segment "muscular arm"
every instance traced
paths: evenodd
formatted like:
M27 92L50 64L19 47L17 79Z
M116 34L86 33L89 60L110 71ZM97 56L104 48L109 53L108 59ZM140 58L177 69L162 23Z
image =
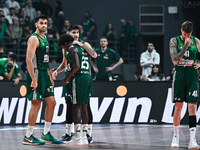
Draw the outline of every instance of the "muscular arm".
M96 54L95 50L93 50L93 49L89 43L88 42L84 42L84 44L78 41L74 41L73 44L77 44L86 50L91 57L96 58L97 56L97 52Z
M82 47L88 52L91 57L96 58L97 57L97 53L95 51L88 42L84 42L83 46Z
M199 53L200 51L200 40L199 39L195 37L196 46L197 46Z
M37 82L34 72L34 68L33 63L32 61L35 54L36 49L39 45L39 41L38 41L37 37L34 36L30 37L27 43L27 51L26 58L27 68L31 78L32 80L32 84L34 80L34 84L33 86L31 85L32 88L34 86L35 88L34 89L37 87L37 85L36 87Z
M64 71L67 65L67 61L65 57L65 51L66 50L62 49L63 57L62 63L60 65L56 70L58 73Z
M171 38L170 43L170 54L172 61L175 65L180 61L182 60L182 58L184 55L189 45L186 41L186 43L184 43L184 45L181 51L178 53L177 46L177 41L175 37L173 38Z

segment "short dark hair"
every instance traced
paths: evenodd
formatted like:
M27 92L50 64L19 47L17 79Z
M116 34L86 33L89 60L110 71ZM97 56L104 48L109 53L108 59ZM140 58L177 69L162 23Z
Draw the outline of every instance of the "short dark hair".
M11 54L7 57L10 58L14 61L17 61L17 55L15 54Z
M190 21L186 21L182 23L182 30L187 33L189 33L193 31L193 23Z
M67 31L69 32L73 30L80 30L78 26L79 25L71 25L68 29Z
M35 23L39 21L39 19L46 19L47 21L48 17L46 15L42 14L40 15L38 15L35 19Z
M58 44L59 46L64 45L65 41L67 43L71 43L75 40L74 39L71 35L67 34L62 34L64 35L61 35L58 41Z

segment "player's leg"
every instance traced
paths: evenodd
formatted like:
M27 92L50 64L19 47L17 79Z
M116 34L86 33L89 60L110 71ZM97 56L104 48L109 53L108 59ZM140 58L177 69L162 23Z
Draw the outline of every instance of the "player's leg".
M189 70L190 79L188 79L190 84L187 96L188 105L189 119L189 125L190 137L190 141L188 147L189 148L195 149L199 149L199 145L197 144L196 137L196 121L197 123L196 114L197 102L199 98L199 91L198 78L198 74L196 70Z
M199 149L199 145L197 144L196 137L196 103L188 103L189 120L189 124L190 136L190 140L188 148L197 149Z
M47 105L45 111L45 119L44 130L41 137L41 140L44 141L48 143L58 144L62 143L62 142L56 139L51 135L50 130L53 116L54 112L54 110L56 103L54 96L51 96L44 98L46 102Z
M38 112L41 106L42 96L38 91L40 91L40 89L43 85L39 82L38 81L38 86L36 90L33 91L31 85L30 87L32 80L28 72L27 74L27 96L30 101L31 99L31 108L29 112L28 123L28 127L26 132L26 136L24 138L22 143L26 145L42 145L46 143L44 142L39 140L33 136L33 131L35 124L37 118ZM34 72L37 77L38 75L37 81L41 80L40 79L40 72L36 69L35 68Z
M53 117L55 105L56 105L56 101L55 100L53 87L52 85L48 74L46 70L45 72L44 70L43 75L41 78L41 83L42 81L45 85L45 88L43 89L44 91L44 100L45 100L47 105L45 111L45 119L44 130L42 134L41 139L42 140L49 143L58 144L62 143L62 142L56 139L51 135L50 130L51 125Z
M73 115L74 121L75 135L75 144L80 145L82 145L83 144L81 134L81 104L73 104Z
M92 129L93 123L92 125L93 121L93 117L92 112L90 107L90 103L89 102L87 107L88 115L88 128L87 135L88 141L89 143L93 143L92 136Z
M62 141L70 141L74 133L73 129L74 129L73 119L72 106L72 102L71 98L67 98L65 99L67 107L66 116L66 130L65 134L61 137Z
M88 103L84 104L82 104L81 111L82 125L82 138L83 144L88 144L87 136L88 126L88 112L87 107Z

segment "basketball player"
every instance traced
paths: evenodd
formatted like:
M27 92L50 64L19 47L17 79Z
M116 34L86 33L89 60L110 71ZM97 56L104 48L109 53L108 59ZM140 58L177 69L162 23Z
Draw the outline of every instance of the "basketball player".
M54 96L53 85L54 87L54 82L51 77L49 73L48 64L49 66L49 44L44 33L46 31L47 27L47 17L44 15L40 15L35 18L35 22L36 30L28 40L27 45L27 51L26 60L28 72L27 75L27 95L29 100L31 100L31 108L29 113L28 122L28 126L26 134L25 138L24 136L23 144L30 145L41 145L45 144L45 142L56 144L58 144L63 143L52 136L50 132L50 128L56 103ZM47 106L45 112L45 117L44 132L42 133L41 140L39 140L33 136L33 131L39 110L41 106L41 102L43 101L43 98L46 102Z
M189 21L185 21L182 25L181 30L182 35L175 37L171 38L170 43L170 53L173 64L174 63L175 67L175 71L173 81L172 92L173 90L173 101L175 104L175 109L173 119L174 129L174 133L171 145L171 147L179 147L179 129L181 114L181 112L183 105L184 100L188 105L189 119L190 141L188 147L188 148L195 149L199 149L199 145L197 144L195 136L196 134L196 114L197 102L199 97L198 78L198 74L197 70L200 66L200 65L195 63L196 59L196 54L198 50L200 53L200 41L196 37L192 36L193 28L193 23Z
M73 124L72 126L73 119L72 110L71 93L70 94L71 87L70 80L69 83L65 85L64 85L63 89L64 89L66 104L67 102L67 106L66 123L66 133L61 137L62 141L67 141L71 140L72 132ZM88 52L92 57L96 58L97 56L96 52L93 50L89 43L82 41L78 41L79 37L79 27L75 25L76 26L70 26L70 28L68 30L67 34L69 34L74 38L74 42L73 43L78 49L82 49L82 48ZM67 68L65 72L65 75L66 77L70 69L70 66L71 60L68 55L68 52L63 50L63 60L61 64L53 73L53 79L55 79L57 75L57 73L63 71L66 67L67 65ZM87 137L88 137L88 142L91 143L92 143L92 113L89 104L88 105L88 111L89 117ZM94 91L91 91L91 95L92 93ZM89 55L86 53L85 53L85 54ZM71 80L71 79L72 78L68 79Z

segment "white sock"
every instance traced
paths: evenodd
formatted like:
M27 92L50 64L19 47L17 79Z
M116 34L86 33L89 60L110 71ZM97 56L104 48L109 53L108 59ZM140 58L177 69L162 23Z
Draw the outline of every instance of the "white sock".
M71 131L73 133L75 133L74 124L74 123L73 121L71 128L72 126Z
M92 137L92 125L94 124L88 124L88 131L87 132L90 137Z
M66 135L67 133L70 137L71 136L72 128L72 124L66 124Z
M75 131L76 137L80 138L79 137L81 136L81 124L75 124L74 127L75 127Z
M189 129L190 131L190 140L191 140L195 139L196 131L196 127L193 127Z
M87 137L88 124L82 124L82 129L83 137Z
M44 130L44 136L46 134L50 131L51 123L52 122L49 122L45 121Z
M34 126L29 126L28 124L26 135L27 138L29 138L33 133Z
M174 136L180 137L179 136L179 126L174 126Z

